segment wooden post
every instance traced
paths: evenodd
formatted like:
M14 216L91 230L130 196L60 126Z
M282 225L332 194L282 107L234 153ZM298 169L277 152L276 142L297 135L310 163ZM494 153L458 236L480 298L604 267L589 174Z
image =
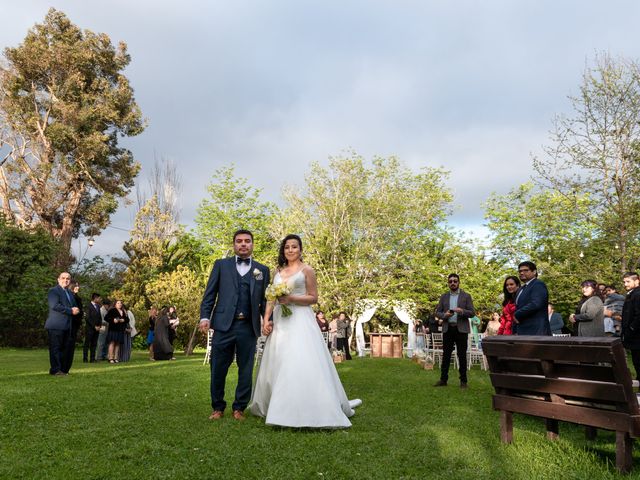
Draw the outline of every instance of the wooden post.
M513 416L512 412L500 411L500 431L501 439L502 443L512 443L513 439Z
M618 431L616 433L616 467L619 472L624 473L628 473L632 467L632 449L633 441L628 432Z
M559 436L559 427L558 420L552 419L547 419L549 418L545 419L545 423L547 432L547 438L550 440L557 440Z

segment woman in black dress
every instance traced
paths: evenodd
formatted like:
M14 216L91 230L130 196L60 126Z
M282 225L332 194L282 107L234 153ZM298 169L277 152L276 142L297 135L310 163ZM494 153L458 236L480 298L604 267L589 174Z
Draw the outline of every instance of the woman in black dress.
M170 320L168 312L168 307L163 306L156 320L155 326L153 346L154 360L171 360L173 357L173 348L170 341Z
M105 321L107 321L109 325L107 337L108 349L108 355L109 363L119 363L119 353L120 347L124 342L125 331L129 325L129 319L126 310L124 309L122 300L117 300L114 305L114 307L109 310L105 316Z

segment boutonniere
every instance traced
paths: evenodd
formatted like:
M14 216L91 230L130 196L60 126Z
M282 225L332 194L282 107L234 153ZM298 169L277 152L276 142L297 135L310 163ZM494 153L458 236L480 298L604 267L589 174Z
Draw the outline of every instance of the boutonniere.
M256 281L257 280L263 280L263 274L258 268L254 268L253 272L252 273Z

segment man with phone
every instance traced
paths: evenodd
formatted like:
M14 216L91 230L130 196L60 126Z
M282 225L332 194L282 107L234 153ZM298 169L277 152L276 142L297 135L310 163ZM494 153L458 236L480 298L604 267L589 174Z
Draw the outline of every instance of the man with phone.
M447 280L450 291L442 295L436 309L436 317L442 319L443 345L443 358L441 366L441 378L434 386L439 387L447 385L452 353L455 345L459 362L460 388L467 389L467 355L468 335L470 331L469 319L475 315L475 311L471 295L460 289L460 278L458 274L452 272Z

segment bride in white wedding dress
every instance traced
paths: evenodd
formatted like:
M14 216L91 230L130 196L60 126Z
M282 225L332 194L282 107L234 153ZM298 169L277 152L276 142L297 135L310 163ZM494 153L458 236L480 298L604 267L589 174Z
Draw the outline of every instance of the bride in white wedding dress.
M291 294L279 298L275 306L268 302L263 323L263 334L268 335L249 409L254 415L265 417L266 424L290 427L343 428L352 426L349 419L354 413L353 408L361 404L360 400L348 400L325 342L319 329L311 305L317 302L317 284L314 270L301 261L302 243L298 235L288 235L280 244L279 269L274 278L274 284L286 282L290 289ZM287 304L292 312L290 316L283 316L281 304ZM268 320L273 311L273 324Z

